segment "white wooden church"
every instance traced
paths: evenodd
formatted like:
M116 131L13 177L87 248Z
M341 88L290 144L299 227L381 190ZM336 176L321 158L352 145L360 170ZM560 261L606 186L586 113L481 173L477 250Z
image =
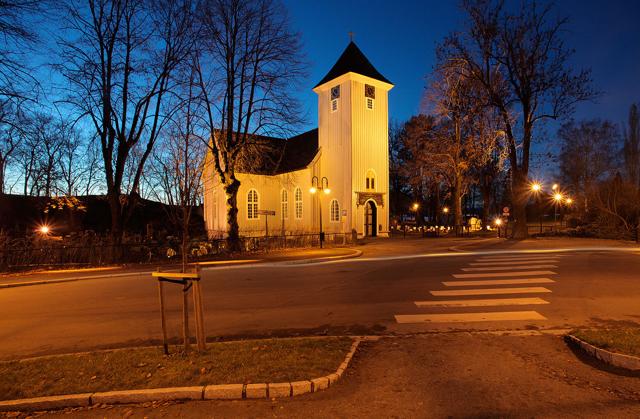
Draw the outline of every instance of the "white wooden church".
M241 184L238 194L238 219L241 236L259 236L267 234L271 235L288 234L319 233L321 218L324 233L357 233L358 237L371 236L389 236L388 93L394 85L378 72L357 46L351 42L328 73L312 90L318 95L318 128L288 139L260 137L260 141L269 145L270 157L258 165L250 165L235 172ZM204 211L207 231L211 237L224 237L227 230L225 192L210 166L204 173Z

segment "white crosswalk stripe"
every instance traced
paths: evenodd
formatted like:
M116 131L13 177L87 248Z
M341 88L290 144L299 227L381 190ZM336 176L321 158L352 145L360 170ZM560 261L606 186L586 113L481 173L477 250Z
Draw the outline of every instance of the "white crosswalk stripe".
M428 310L440 310L441 312L414 314L395 314L395 321L400 324L465 323L470 322L531 321L543 321L547 318L536 311L528 310L513 311L513 310L477 312L449 312L458 308L489 307L493 308L542 305L551 304L547 300L536 297L508 297L509 295L524 294L549 294L553 291L546 287L526 285L553 284L557 281L549 277L558 273L547 269L555 269L565 255L551 254L520 254L478 257L461 269L462 273L452 273L453 280L441 282L450 289L431 290L430 294L437 299L413 302L417 308ZM493 295L506 297L502 298L474 298L479 296L489 297Z
M468 264L471 266L510 266L527 265L533 263L557 263L559 259L535 259L537 260L517 261L509 261L487 262L474 262Z
M523 278L521 279L512 279L490 280L482 280L460 281L447 281L441 282L446 286L452 287L465 286L475 286L498 285L508 285L531 284L552 283L556 282L549 278Z
M557 268L557 265L528 265L524 266L488 266L482 267L462 268L461 270L466 272L473 271L503 271L529 269L544 269Z

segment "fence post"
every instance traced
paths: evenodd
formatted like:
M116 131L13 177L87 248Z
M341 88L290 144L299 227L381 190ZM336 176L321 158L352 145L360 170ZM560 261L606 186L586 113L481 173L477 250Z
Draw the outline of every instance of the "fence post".
M202 305L201 291L200 284L200 268L199 264L196 268L197 278L194 279L193 284L193 291L194 307L196 322L196 333L198 349L200 351L206 351L206 338L204 330L203 312Z

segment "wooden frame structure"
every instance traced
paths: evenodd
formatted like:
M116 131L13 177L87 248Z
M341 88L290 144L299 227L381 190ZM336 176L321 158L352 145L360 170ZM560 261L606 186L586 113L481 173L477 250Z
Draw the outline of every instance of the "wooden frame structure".
M192 289L193 300L196 328L196 333L197 347L200 352L206 350L206 338L204 328L203 314L200 281L200 268L196 267L196 272L190 273L168 272L162 272L158 269L156 272L152 272L152 277L157 278L158 282L158 291L161 316L161 323L163 339L163 348L164 354L169 354L166 321L164 294L163 283L171 283L183 286L183 339L185 352L189 350L190 346L188 294L189 290Z

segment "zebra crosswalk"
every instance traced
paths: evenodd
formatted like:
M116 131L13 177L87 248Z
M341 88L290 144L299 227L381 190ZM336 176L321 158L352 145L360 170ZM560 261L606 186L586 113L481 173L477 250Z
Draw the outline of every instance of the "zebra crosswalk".
M468 267L461 268L462 273L452 273L453 279L441 282L445 289L429 290L432 299L414 302L416 307L427 312L418 314L395 314L395 321L400 324L441 323L491 322L512 321L543 321L547 318L533 309L535 306L546 305L550 302L536 295L553 293L551 286L556 283L556 270L563 255L551 254L480 256L468 263Z

